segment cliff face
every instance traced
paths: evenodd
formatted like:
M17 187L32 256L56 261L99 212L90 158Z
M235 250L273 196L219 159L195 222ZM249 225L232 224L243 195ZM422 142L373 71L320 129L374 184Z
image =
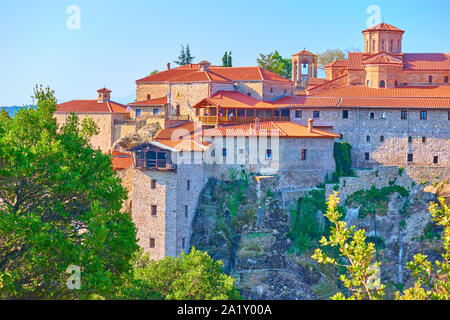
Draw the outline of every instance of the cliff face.
M216 260L222 260L226 271L236 277L236 285L245 299L327 299L335 293L342 290L338 277L338 272L334 267L320 265L310 258L315 248L321 245L315 240L309 249L300 254L295 248L295 243L288 236L291 226L291 219L286 203L282 203L280 194L267 190L261 193L261 186L252 177L243 180L222 181L210 180L202 193L193 224L192 245L198 249L206 251ZM407 193L392 192L380 204L382 214L368 215L360 214L362 207L350 201L343 203L346 221L358 228L364 228L369 239L377 244L378 261L382 262L381 273L382 280L387 286L387 297L392 298L395 291L411 285L410 273L404 266L418 252L427 254L431 260L440 259L440 229L435 227L431 220L428 210L428 202L435 200L434 194L425 192L419 187ZM323 213L318 211L317 218L324 232Z

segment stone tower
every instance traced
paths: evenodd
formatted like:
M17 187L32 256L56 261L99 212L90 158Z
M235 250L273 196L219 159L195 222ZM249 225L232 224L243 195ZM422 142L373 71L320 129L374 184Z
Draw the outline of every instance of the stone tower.
M402 52L402 38L405 31L404 31L386 23L382 23L361 32L364 34L364 53L371 54L375 54L381 52L388 52L392 54L398 54Z
M307 88L309 79L312 78L317 78L317 56L308 51L304 50L298 53L297 53L292 56L292 80L297 88L299 87L303 88ZM302 72L302 69L307 70L306 72Z

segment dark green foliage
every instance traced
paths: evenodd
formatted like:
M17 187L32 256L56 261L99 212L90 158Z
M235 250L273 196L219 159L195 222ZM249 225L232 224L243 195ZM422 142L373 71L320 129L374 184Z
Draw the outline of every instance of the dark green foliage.
M350 144L346 142L341 143L335 143L333 152L336 165L336 173L333 173L333 182L336 182L337 178L342 177L347 177L354 176L354 172L351 168L352 164L351 153L352 148Z
M294 209L290 208L290 212L292 217L291 221L291 229L288 235L289 238L293 240L298 253L302 253L314 246L314 243L319 240L322 235L322 228L319 223L317 215L318 211L325 212L326 208L325 198L325 194L324 190L312 190L308 194L297 201L297 207Z
M92 119L86 119L81 123L75 114L70 115L64 127L58 128L52 113L57 109L53 90L36 87L35 94L38 108L22 109L12 118L0 114L0 198L5 202L0 208L0 298L13 299L71 299L100 297L111 297L115 290L129 274L132 268L131 259L137 249L135 227L129 214L119 212L127 194L113 171L110 156L92 148L89 142L90 137L99 131ZM70 264L81 267L81 290L69 290L66 285L69 274L65 272Z
M277 51L265 55L260 53L260 58L257 59L258 66L259 66L267 70L275 73L283 77L287 78L291 78L292 70L292 59L288 58L284 59Z
M177 258L167 257L159 261L150 261L148 255L141 256L136 262L135 268L133 274L133 280L122 287L118 295L118 299L139 300L159 300L163 299L170 300L224 300L231 299L235 300L240 299L240 294L234 286L234 279L223 272L223 265L222 261L215 261L206 253L193 248L188 255L183 252Z
M401 186L393 185L379 189L374 185L368 190L360 190L351 195L347 197L346 202L346 206L361 206L359 213L359 217L363 218L367 216L373 216L374 214L381 215L386 215L387 211L387 206L388 196L393 193L397 193L401 195L399 196L405 197L409 195L409 192L405 188Z
M196 57L191 56L191 54L189 44L188 45L187 43L186 48L182 45L181 46L181 50L180 54L178 58L179 59L174 62L180 66L191 64L195 58Z
M377 249L379 250L383 250L386 248L385 241L383 238L377 236L377 237L372 236L368 236L367 238L366 236L366 243L374 243Z
M222 66L225 67L232 67L232 52L230 51L228 52L226 51L222 59Z

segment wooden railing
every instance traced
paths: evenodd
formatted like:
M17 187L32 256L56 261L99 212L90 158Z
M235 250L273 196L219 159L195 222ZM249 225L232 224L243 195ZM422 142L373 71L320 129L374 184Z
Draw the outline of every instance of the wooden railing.
M172 171L176 170L176 166L175 165L170 163L166 160L158 160L150 159L146 160L136 159L136 168L142 168L152 170L165 170Z

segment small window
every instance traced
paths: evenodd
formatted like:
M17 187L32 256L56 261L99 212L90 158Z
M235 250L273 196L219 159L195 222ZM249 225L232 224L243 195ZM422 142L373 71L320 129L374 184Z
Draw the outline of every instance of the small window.
M187 180L187 190L190 190L191 186L191 181L189 180Z
M270 93L273 93L273 88L270 88Z
M251 93L249 92L246 94L249 96L251 96Z
M385 88L386 87L386 83L385 80L381 80L380 83L380 88Z
M339 139L342 140L344 139L344 135L342 134L341 133Z
M366 142L370 142L370 137L368 134L366 137Z
M141 115L141 109L136 109L136 117L140 117Z
M408 154L408 162L412 162L413 160L413 154Z
M151 189L156 189L156 183L157 181L152 179L151 182Z
M398 82L397 79L394 83L395 87L398 87Z
M434 156L433 161L434 164L438 164L438 156Z
M367 80L367 86L370 86L370 80Z
M426 137L422 137L422 143L425 144L426 142Z
M150 100L151 98L150 94L147 95L147 100Z
M156 205L152 205L151 208L151 215L155 217L157 216L157 207Z
M407 113L409 113L405 110L404 110L402 111L401 112L401 118L402 120L406 120L407 118Z
M287 94L287 89L284 89L284 94Z
M344 119L348 119L349 112L347 111L349 110L343 110L342 117Z
M382 112L381 115L381 119L384 119L382 120L386 119L386 112Z
M385 42L386 41L382 40L382 51L385 51Z
M150 248L155 248L155 239L154 238L150 238L150 244L149 242Z
M429 76L429 80L428 81L430 84L433 83L433 76Z
M242 149L239 149L239 153L242 154L244 154L244 149L240 148Z
M383 135L381 135L380 138L380 142L384 142L385 139Z
M226 157L227 155L227 150L228 149L224 148L223 147L222 152L223 157Z
M421 111L420 114L420 119L422 120L426 120L427 118L427 111Z
M409 136L408 139L408 143L412 143L412 139L413 140L411 136Z
M449 77L445 77L444 80L445 83L449 83Z
M188 207L186 204L184 207L184 212L185 218L188 218L189 214L188 211Z
M160 110L156 108L154 109L153 110L153 115L158 115L159 111Z
M306 160L306 158L307 150L305 149L301 149L301 160Z
M370 157L370 153L365 153L365 160L368 161L369 161Z
M450 120L450 110L448 113L448 120Z
M313 111L313 118L315 119L319 119L320 117L320 111Z
M296 110L295 113L295 118L300 119L298 118L302 118L302 110Z
M375 119L375 115L372 111L372 113L370 113L370 119Z
M271 160L272 158L272 151L271 149L267 149L266 152L266 160Z

